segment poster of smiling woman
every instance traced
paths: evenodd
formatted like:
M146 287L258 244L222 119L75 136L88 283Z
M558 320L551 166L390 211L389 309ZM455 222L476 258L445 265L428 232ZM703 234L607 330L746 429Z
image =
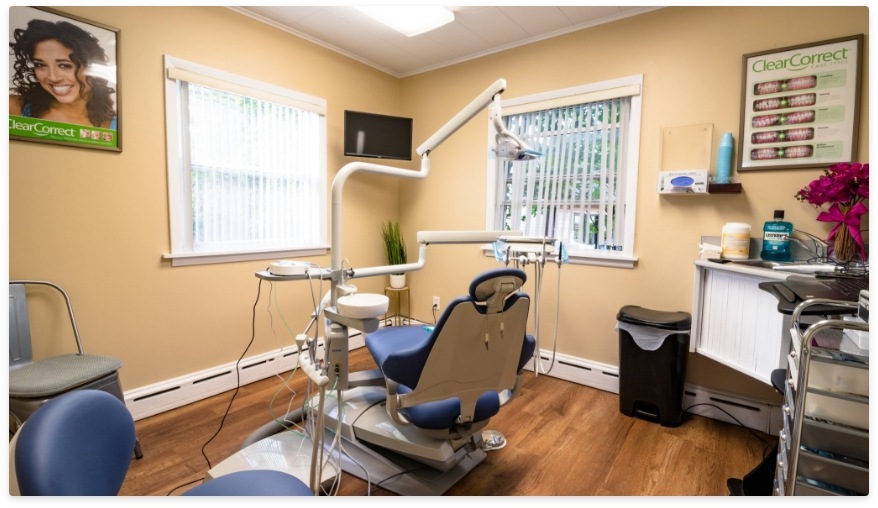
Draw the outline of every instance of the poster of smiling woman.
M50 9L26 7L11 7L9 13L9 77L9 134L12 139L121 151L118 104L118 30Z

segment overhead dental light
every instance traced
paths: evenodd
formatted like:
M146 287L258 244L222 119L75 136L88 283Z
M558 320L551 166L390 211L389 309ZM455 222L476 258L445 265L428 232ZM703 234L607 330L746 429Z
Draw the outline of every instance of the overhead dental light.
M492 149L498 159L514 161L524 161L537 159L542 154L530 147L516 135L507 129L502 120L502 116L499 104L499 98L495 97L490 110L490 114L496 133L495 144Z
M423 5L386 5L384 6L356 6L355 8L384 24L405 35L411 37L433 30L454 21L454 13L446 7Z

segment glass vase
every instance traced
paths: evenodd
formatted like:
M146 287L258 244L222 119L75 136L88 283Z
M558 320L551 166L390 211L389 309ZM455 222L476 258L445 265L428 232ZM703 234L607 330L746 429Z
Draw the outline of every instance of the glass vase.
M841 224L835 237L833 242L831 242L830 254L837 262L844 263L848 263L852 261L863 261L863 253L846 224Z

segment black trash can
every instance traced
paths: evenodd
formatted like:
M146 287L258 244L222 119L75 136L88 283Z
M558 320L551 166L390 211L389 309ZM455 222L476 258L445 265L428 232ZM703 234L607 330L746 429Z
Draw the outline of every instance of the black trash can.
M619 387L620 409L623 414L659 423L663 426L674 427L681 425L683 415L682 404L690 337L691 315L685 312L665 312L630 305L622 307L617 316L619 331Z

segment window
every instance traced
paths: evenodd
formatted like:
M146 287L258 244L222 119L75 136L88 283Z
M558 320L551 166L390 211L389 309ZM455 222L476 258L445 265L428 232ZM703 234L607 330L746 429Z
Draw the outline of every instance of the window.
M326 133L324 100L166 56L166 101L171 251L166 257L179 265L323 254L326 250Z
M489 229L520 230L527 236L545 236L558 239L565 244L572 262L625 267L631 267L636 259L633 253L637 174L639 148L641 75L617 80L567 89L502 102L503 119L506 127L543 155L534 161L520 162L489 160Z

